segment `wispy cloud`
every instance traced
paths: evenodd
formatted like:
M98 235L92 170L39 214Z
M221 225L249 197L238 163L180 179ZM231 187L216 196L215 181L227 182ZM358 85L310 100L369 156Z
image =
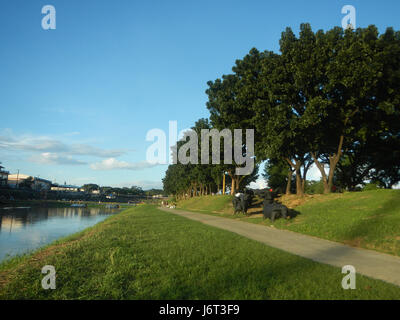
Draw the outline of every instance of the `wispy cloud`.
M53 137L27 135L15 136L10 134L6 135L0 135L0 149L4 149L18 151L26 151L42 153L56 153L63 157L76 155L83 156L91 156L103 158L116 157L120 156L126 152L126 150L117 149L113 150L109 150L103 149L86 144L78 143L74 143L68 144L58 139L52 138Z
M42 164L50 164L71 165L83 165L88 164L85 162L77 159L71 158L73 157L66 155L68 156L59 155L55 153L46 152L38 155L36 154L31 156L30 159L32 162L36 162Z
M109 159L105 159L100 162L90 164L90 167L94 170L108 170L121 169L136 170L140 170L153 167L159 165L157 164L152 164L146 161L136 162L131 162L121 161L114 158L107 158Z

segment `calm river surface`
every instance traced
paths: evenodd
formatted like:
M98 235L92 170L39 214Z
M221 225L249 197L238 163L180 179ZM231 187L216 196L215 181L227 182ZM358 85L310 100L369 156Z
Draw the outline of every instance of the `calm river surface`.
M36 249L53 241L84 229L93 225L103 220L111 214L119 212L119 209L93 208L33 208L18 209L16 208L8 209L0 208L0 261L12 256Z

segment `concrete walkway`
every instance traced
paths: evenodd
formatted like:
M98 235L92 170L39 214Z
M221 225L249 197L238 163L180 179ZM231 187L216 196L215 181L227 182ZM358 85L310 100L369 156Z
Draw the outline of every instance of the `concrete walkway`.
M356 272L373 278L382 280L400 286L400 257L398 257L370 250L356 248L335 242L301 234L285 230L281 230L265 226L204 214L165 208L159 208L161 210L172 213L216 227L236 233L243 236L263 243L269 246L283 250L293 254L313 260L317 262L328 264L341 268L346 265L351 265L355 267Z

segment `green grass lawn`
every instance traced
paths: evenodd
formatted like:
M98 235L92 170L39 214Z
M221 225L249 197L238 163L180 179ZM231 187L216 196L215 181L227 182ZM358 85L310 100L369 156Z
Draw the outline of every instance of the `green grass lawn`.
M202 211L214 212L223 213L233 213L232 208L231 201L232 197L228 195L211 196L209 194L208 196L194 197L178 202L178 206L180 209Z
M375 190L360 192L350 192L339 194L319 195L307 200L306 203L295 208L299 214L293 219L285 221L281 219L275 221L274 227L285 229L347 244L353 246L366 248L400 256L400 190ZM232 218L253 223L271 225L269 220L264 220L260 217L246 217L241 214L233 216L232 211L231 200L230 196L208 196L203 200L199 197L179 202L178 208Z
M342 274L339 268L321 264L272 248L230 232L222 230L166 212L161 211L149 204L123 211L86 230L59 241L28 256L13 259L0 265L0 299L400 299L400 287L359 275L357 275L357 290L344 290L341 286ZM54 265L57 275L57 288L53 290L44 290L41 286L41 268L45 265Z

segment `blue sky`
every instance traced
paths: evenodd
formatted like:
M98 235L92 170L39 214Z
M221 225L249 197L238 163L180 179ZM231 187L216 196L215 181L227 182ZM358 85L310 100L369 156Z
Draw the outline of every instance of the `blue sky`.
M301 22L309 22L314 30L340 26L343 15L340 10L345 4L353 5L357 11L357 28L375 24L382 33L389 25L399 30L400 1L394 1L253 1L199 0L173 1L95 0L89 1L63 0L3 0L0 5L0 120L0 160L7 170L43 177L57 182L80 185L90 182L102 185L123 186L139 185L144 188L159 187L167 165L150 166L146 164L146 150L152 143L145 140L146 132L157 127L168 133L168 120L178 120L178 130L190 127L197 119L208 116L205 91L207 82L230 72L235 60L242 57L253 47L263 50L279 50L278 44L281 32L289 25L296 33ZM56 10L56 30L42 30L42 6L52 4ZM314 169L310 177L318 177Z

